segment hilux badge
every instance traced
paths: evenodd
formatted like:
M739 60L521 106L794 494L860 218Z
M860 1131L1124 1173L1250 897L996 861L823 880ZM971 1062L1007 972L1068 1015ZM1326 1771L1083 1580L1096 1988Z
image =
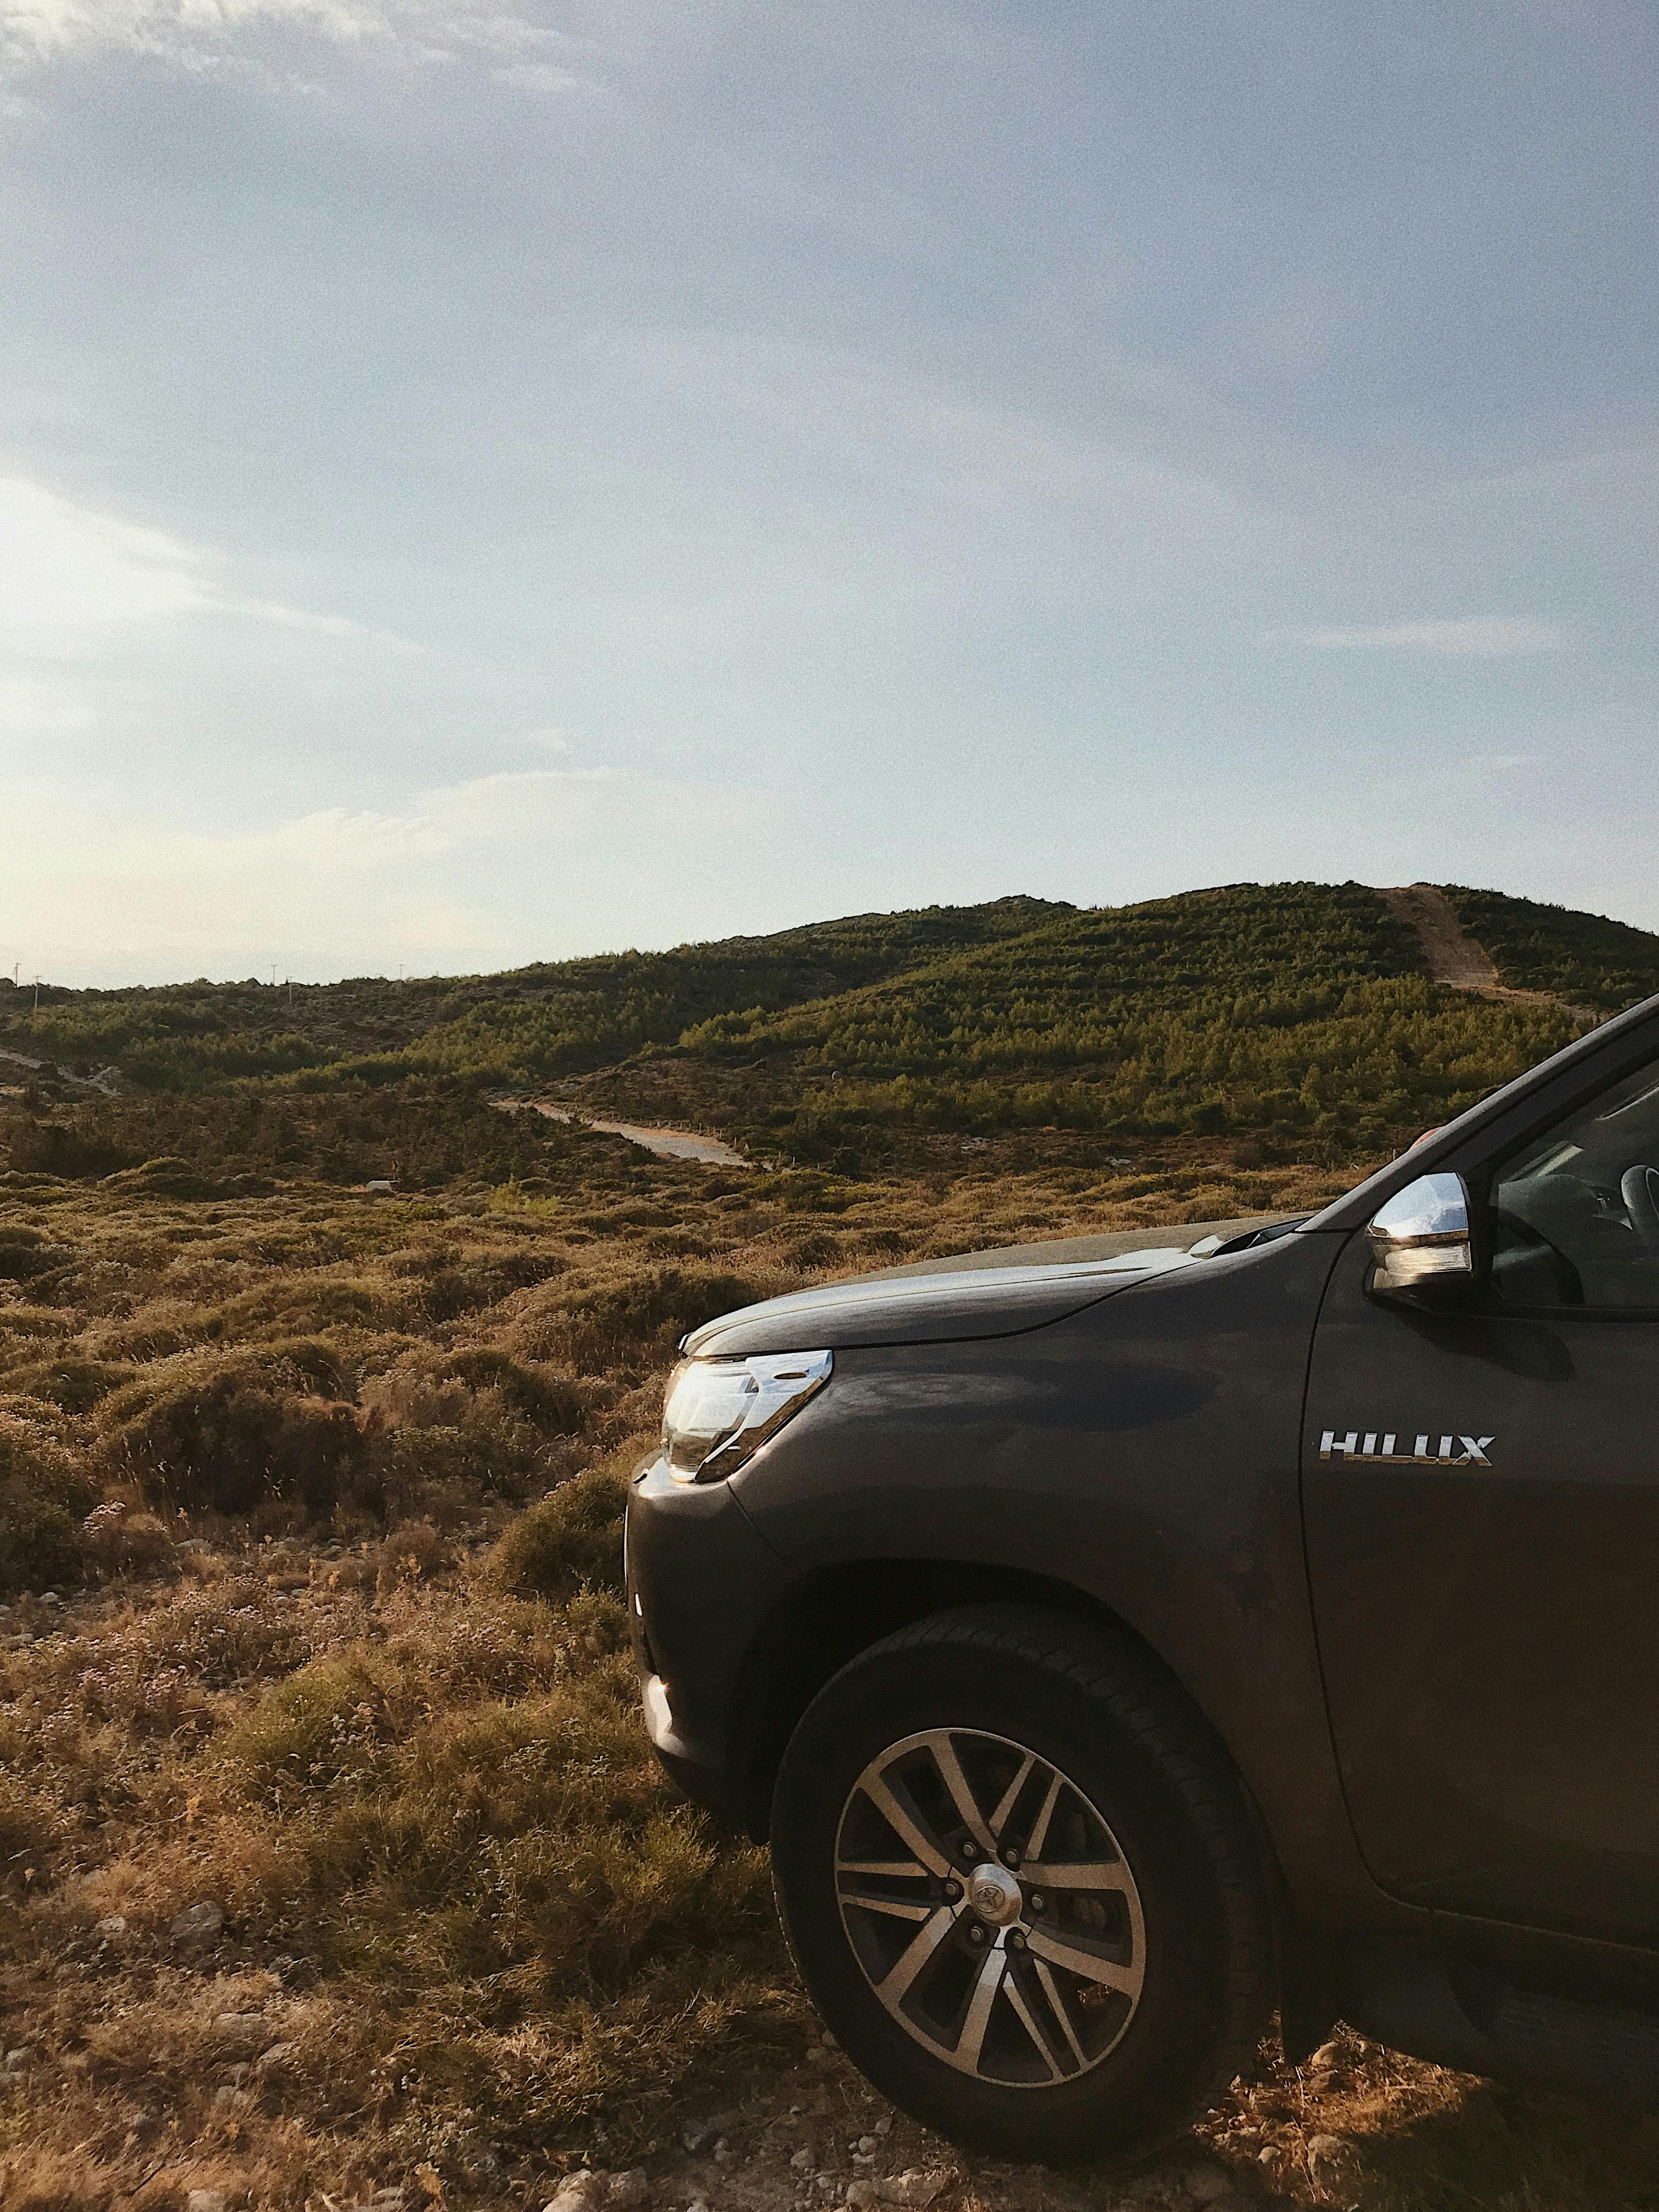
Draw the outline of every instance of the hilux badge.
M1348 1431L1342 1435L1327 1428L1322 1433L1319 1456L1324 1462L1338 1459L1371 1462L1491 1467L1487 1449L1496 1441L1492 1436L1481 1437L1441 1435L1437 1439L1425 1433L1415 1436L1412 1451L1398 1451L1396 1433Z

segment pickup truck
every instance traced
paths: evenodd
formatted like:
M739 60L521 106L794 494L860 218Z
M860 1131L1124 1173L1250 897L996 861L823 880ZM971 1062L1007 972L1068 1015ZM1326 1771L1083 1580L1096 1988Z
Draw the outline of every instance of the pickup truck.
M949 2138L1004 2155L1056 2160L1142 2154L1171 2139L1242 2069L1275 2014L1292 2060L1342 2018L1375 2039L1453 2068L1644 2099L1659 2087L1659 998L1592 1030L1311 1217L1014 1249L820 1286L714 1319L685 1339L657 1451L635 1474L627 1521L628 1592L647 1729L681 1787L770 1844L783 1923L805 1985L842 2047L886 2095Z

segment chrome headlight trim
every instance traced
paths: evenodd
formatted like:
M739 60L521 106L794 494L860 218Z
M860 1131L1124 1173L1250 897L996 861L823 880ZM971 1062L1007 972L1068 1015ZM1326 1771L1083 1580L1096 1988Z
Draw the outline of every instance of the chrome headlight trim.
M830 1351L756 1355L738 1359L691 1358L682 1361L671 1376L665 1407L661 1440L662 1456L673 1479L688 1484L721 1481L737 1471L829 1381L834 1364Z

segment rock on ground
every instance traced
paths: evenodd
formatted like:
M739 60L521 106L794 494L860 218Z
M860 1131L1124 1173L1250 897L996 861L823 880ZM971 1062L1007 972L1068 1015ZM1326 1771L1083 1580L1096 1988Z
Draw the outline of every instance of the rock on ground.
M1307 2145L1309 2172L1316 2186L1328 2190L1338 2187L1347 2174L1352 2155L1352 2147L1344 2137L1322 2132L1310 2137Z
M1237 2192L1237 2184L1231 2173L1222 2166L1205 2163L1190 2167L1182 2177L1188 2195L1197 2203L1206 2205L1215 2204L1222 2199Z
M945 2189L949 2177L945 2172L913 2169L890 2178L871 2177L854 2180L848 2188L845 2203L856 2212L871 2206L886 2205L907 2208L907 2212L923 2212Z
M226 1917L223 1906L217 1900L208 1899L196 1901L181 1911L171 1923L170 1936L173 1944L181 1947L199 1947L216 1941L223 1930Z
M649 2203L650 2185L643 2168L612 2172L584 2170L565 2176L544 2209L544 2212L638 2212Z

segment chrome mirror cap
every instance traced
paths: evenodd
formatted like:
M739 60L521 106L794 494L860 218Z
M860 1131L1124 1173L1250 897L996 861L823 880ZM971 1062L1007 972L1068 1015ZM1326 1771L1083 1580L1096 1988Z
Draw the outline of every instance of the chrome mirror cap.
M1431 1279L1473 1276L1474 1270L1468 1197L1462 1178L1455 1173L1437 1172L1418 1178L1385 1203L1370 1224L1367 1231L1375 1267L1370 1287L1377 1293L1407 1291Z

